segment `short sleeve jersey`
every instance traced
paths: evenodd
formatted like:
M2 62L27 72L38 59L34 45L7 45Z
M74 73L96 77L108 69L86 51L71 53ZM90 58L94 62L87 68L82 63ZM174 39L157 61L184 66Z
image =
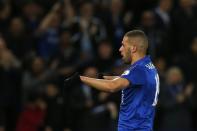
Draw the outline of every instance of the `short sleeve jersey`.
M124 72L121 76L121 77L126 79L130 82L129 86L122 90L122 95L120 107L119 118L118 127L118 131L132 131L134 130L151 131L153 126L153 122L155 111L155 107L157 103L157 100L159 92L159 77L156 69L151 60L149 56L145 56L145 57L139 60L133 64L126 70Z

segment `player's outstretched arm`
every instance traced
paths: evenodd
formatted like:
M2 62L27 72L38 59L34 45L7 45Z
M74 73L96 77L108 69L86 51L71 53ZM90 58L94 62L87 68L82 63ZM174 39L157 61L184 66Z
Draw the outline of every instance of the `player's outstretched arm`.
M104 79L108 80L112 80L120 77L118 76L103 76Z
M98 79L82 76L80 76L80 80L84 83L91 87L95 88L102 91L111 92L115 92L127 87L129 85L129 81L126 79L120 77L110 80L102 79Z

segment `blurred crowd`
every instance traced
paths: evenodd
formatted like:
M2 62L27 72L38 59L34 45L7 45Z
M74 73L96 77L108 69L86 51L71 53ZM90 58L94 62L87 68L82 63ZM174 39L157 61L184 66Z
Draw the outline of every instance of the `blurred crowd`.
M121 44L124 33L133 29L142 29L147 35L149 39L149 49L148 53L151 57L159 72L160 78L160 93L155 122L155 131L196 131L197 129L197 96L197 89L196 85L197 81L197 0L88 0L0 0L0 131L116 131L120 98L120 92L110 94L93 89L81 83L77 83L71 87L64 86L63 80L75 72L79 72L83 75L98 78L100 73L107 75L120 75L127 66L122 63L118 50Z

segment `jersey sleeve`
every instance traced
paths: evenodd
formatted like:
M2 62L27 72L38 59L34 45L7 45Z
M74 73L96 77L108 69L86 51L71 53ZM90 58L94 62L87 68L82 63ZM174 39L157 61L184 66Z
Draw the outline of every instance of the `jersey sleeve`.
M121 75L121 77L127 79L130 83L131 84L136 86L140 85L144 85L146 81L146 77L145 73L146 74L144 69L145 68L138 66L134 67L133 69L127 70Z

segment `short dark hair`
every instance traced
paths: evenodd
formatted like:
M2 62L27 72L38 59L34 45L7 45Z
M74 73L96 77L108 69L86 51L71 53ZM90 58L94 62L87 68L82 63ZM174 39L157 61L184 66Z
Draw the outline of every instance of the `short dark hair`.
M145 39L147 39L147 37L145 33L141 30L133 30L128 32L124 35L126 36L129 37L141 37Z
M134 37L138 38L137 37L141 39L142 40L141 44L142 42L141 47L143 47L145 51L146 49L147 51L148 45L148 38L144 32L145 31L139 30L134 30L127 32L125 35L126 37L131 38L136 38Z

